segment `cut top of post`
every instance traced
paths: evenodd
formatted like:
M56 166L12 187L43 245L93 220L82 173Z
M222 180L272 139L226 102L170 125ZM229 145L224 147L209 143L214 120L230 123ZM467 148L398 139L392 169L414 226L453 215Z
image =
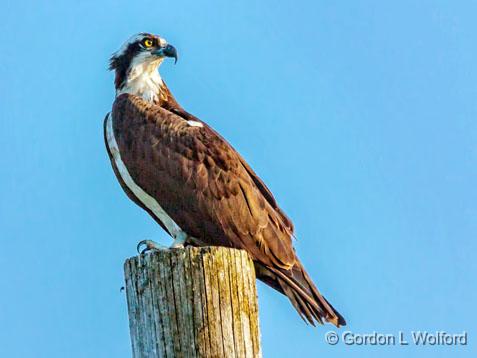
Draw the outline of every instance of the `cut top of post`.
M261 357L257 299L253 262L245 251L220 247L187 248L156 251L128 259L124 264L129 318L133 354L135 358L152 357Z

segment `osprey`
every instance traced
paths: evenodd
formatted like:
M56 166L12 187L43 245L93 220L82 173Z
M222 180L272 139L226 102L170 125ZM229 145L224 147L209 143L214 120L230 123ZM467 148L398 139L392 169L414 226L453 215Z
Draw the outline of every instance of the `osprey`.
M175 99L159 74L158 68L165 58L170 57L177 59L176 49L159 36L146 33L140 33L130 38L110 59L110 69L115 71L116 96L111 112L107 114L104 123L105 142L114 172L128 197L147 212L174 240L171 247L177 248L186 245L204 246L208 245L229 247L246 250L254 261L258 278L270 286L287 296L302 318L311 323L327 321L337 326L345 325L345 320L319 292L297 257L292 242L294 229L291 221L280 208L270 190L235 149L214 130L204 122L184 110ZM145 244L148 249L157 249L159 245L144 239L138 246Z

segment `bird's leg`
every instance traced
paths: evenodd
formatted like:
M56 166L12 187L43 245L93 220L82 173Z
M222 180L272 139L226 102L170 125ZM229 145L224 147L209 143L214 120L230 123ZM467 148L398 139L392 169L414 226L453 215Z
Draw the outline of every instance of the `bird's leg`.
M151 240L141 240L137 245L137 249L138 253L143 254L149 251L158 250L167 250L168 248L155 242ZM144 244L145 248L141 251L141 248Z
M178 234L174 236L174 240L171 246L169 247L172 249L179 248L183 248L187 238L187 234L186 233L181 231L182 232L176 233Z

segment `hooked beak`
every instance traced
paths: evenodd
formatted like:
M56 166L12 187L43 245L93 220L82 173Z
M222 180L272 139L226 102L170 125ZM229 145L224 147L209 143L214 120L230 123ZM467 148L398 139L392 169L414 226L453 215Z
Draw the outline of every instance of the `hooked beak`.
M153 51L152 54L163 57L171 57L175 59L175 63L177 63L178 56L177 54L177 50L171 45L169 44L164 47L158 48L159 49Z

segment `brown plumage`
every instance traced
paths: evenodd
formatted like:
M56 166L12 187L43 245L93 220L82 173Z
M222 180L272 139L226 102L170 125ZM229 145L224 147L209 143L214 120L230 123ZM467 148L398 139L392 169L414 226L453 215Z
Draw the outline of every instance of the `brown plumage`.
M345 320L326 300L318 291L298 259L292 244L293 224L279 207L269 189L231 145L205 123L183 110L176 101L164 83L158 101L148 101L138 96L127 93L118 95L112 109L112 127L122 160L134 182L155 200L188 236L187 244L224 246L246 250L254 261L258 278L287 296L301 316L310 323L328 321L338 326L345 325ZM156 215L144 205L126 185L120 175L107 144L113 167L119 181L130 198L149 213L167 231L166 227ZM200 122L202 126L191 126L188 121Z

